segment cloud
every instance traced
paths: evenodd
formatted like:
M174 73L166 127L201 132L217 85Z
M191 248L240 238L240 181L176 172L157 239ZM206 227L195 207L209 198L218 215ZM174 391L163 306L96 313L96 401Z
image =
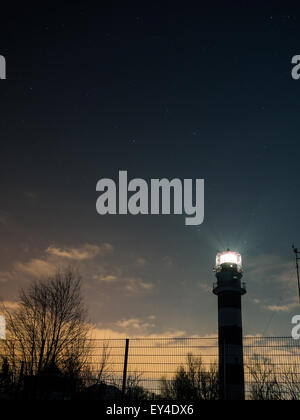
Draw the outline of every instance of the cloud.
M91 338L97 340L108 339L124 339L128 338L129 334L125 332L121 332L108 328L93 328L90 333Z
M289 310L289 309L288 305L278 306L280 305L269 305L268 307L267 305L267 309L270 311L275 312L288 312Z
M149 334L149 333L145 334L144 330L138 329L134 329L131 331L127 329L123 331L118 331L114 329L110 328L93 328L91 332L91 337L95 339L115 339L136 338L140 338L165 339L169 339L173 340L175 338L182 338L186 336L186 332L182 330L167 330L161 333L153 333Z
M156 324L152 323L146 322L144 320L137 318L129 318L131 319L127 319L115 322L115 324L114 325L123 329L134 329L139 330L143 329L154 328Z
M284 260L281 256L273 254L264 254L251 259L247 263L247 277L256 282L264 282L269 281L279 283L287 285L291 285L291 278L294 272L294 264L292 261L288 261Z
M132 293L136 293L144 291L145 292L149 292L154 288L154 284L150 282L147 282L142 279L138 277L130 277L124 279L125 283L126 283L125 288L128 292Z
M247 281L256 284L256 291L261 294L259 298L255 296L253 302L260 305L262 309L273 312L282 313L291 311L297 306L297 302L295 300L295 293L297 289L295 275L296 277L295 269L293 261L285 260L280 256L275 254L264 254L251 259L247 262ZM274 302L274 297L278 296L277 301ZM264 295L264 299L260 297Z
M142 267L147 265L148 263L147 259L143 258L139 258L136 260L136 264L139 266L143 266Z
M4 272L0 272L0 283L5 283L14 279L14 276L12 272L6 271L2 271Z
M298 307L299 304L295 302L296 303L291 303L283 305L269 305L265 308L272 312L289 312Z
M94 275L93 277L94 279L99 281L108 283L115 282L118 278L117 276L113 275Z
M68 259L73 260L81 260L92 259L98 256L102 256L108 253L113 251L113 245L106 243L102 243L104 244L98 245L86 244L81 247L75 248L76 247L70 248L63 248L65 249L54 247L55 246L50 246L46 249L46 253L54 256Z
M7 282L15 279L21 274L32 277L38 278L52 275L59 269L69 266L71 261L78 264L83 263L88 260L89 261L97 257L101 257L113 251L113 246L107 243L104 243L99 245L85 244L79 247L60 247L50 246L44 250L44 255L38 258L32 258L26 261L16 261L10 271L0 272L0 282ZM105 275L103 273L102 280L108 282L113 280L113 276ZM95 269L95 262L92 268L85 266L81 266L82 269L90 274L92 269ZM96 267L99 271L99 262Z
M212 292L212 288L211 285L209 285L205 283L198 282L197 285L199 288L201 290L206 293L210 293Z
M39 277L52 274L56 271L56 267L51 263L47 261L40 259L32 259L25 263L17 262L14 267L16 271L27 274L34 277Z

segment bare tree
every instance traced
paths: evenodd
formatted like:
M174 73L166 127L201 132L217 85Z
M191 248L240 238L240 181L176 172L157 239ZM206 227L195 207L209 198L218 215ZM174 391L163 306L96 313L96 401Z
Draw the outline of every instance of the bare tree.
M284 385L284 393L286 398L290 400L300 400L300 373L296 365L289 368L285 368L283 372L281 374L281 380Z
M216 363L212 364L208 371L203 364L201 357L196 357L191 354L187 355L187 366L180 366L175 375L170 381L165 378L161 378L161 396L166 399L197 400L215 400L219 399L219 380L218 369Z
M12 312L4 308L7 330L7 339L5 343L5 356L12 372L16 375L20 374L21 366L26 375L38 375L51 365L55 365L61 369L79 371L87 355L87 336L89 328L86 322L86 315L81 292L81 279L77 272L71 269L63 271L59 271L53 276L42 282L33 282L27 290L21 290L17 309Z
M98 353L99 349L98 344L98 340L91 340L89 343L89 350L90 362L86 366L82 374L85 382L88 386L92 384L97 386L104 383L106 384L113 383L113 368L110 362L110 356L111 352L110 345L109 341L104 341L102 345L102 350L100 356Z
M268 359L266 358L259 358L258 356L254 356L248 365L247 368L250 375L250 387L249 385L250 397L253 400L300 400L300 374L295 365L289 368L286 366L277 366Z
M277 374L276 373L275 366L271 363L269 359L265 358L261 358L254 356L251 363L249 363L247 367L250 375L251 380L250 385L250 398L253 400L282 400L283 398L282 388Z
M143 374L143 372L137 373L139 372L133 371L128 375L126 383L125 398L131 400L144 400L151 399L151 394L141 385Z

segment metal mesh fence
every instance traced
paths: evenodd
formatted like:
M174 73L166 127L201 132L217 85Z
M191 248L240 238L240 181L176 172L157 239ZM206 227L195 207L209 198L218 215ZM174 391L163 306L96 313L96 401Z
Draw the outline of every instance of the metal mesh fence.
M166 380L169 385L180 379L180 369L185 371L187 378L192 375L190 363L194 362L193 366L196 371L213 375L218 369L218 342L217 338L142 338L130 339L128 347L127 375L126 384L128 388L139 387L146 389L150 396L161 396ZM244 366L246 399L300 399L300 342L289 337L244 337ZM93 355L94 360L90 362L93 376L97 376L99 369L99 358L105 361L105 368L102 374L103 379L108 383L121 387L123 381L126 340L97 340ZM217 381L217 375L213 376Z
M187 367L189 353L195 358L201 358L202 364L204 369L209 369L212 365L217 363L218 355L217 338L137 338L135 339L130 339L128 347L127 376L126 380L127 388L140 387L144 388L149 394L149 396L156 396L161 394L162 382L163 378L168 381L173 380L180 366ZM126 340L96 340L97 348L100 353L102 348L102 360L106 361L105 369L102 375L105 381L110 384L121 386L123 379L126 344ZM101 356L97 351L93 357L98 360L91 363L91 368L93 372L93 376L97 376L97 371L99 370L99 360L101 366Z
M261 337L244 338L244 361L245 381L246 397L253 399L264 399L268 400L273 399L300 399L300 341L292 339L291 337L269 337L265 338Z
M204 399L218 399L218 337L208 338L200 338L136 338L128 340L122 339L108 339L90 340L88 346L88 356L84 365L84 380L88 387L104 384L133 398L153 399L158 398L187 398L199 396ZM244 337L244 366L246 399L300 399L300 342L289 337Z

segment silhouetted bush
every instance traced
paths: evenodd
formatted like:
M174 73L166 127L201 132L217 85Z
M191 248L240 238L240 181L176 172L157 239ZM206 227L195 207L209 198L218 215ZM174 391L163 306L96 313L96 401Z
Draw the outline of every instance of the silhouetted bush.
M201 357L196 357L190 354L187 357L187 367L183 366L179 367L175 375L172 379L168 380L165 378L161 378L161 397L167 399L173 399L194 401L203 400L215 400L219 399L219 378L217 366L216 364L212 364L208 370L204 367Z

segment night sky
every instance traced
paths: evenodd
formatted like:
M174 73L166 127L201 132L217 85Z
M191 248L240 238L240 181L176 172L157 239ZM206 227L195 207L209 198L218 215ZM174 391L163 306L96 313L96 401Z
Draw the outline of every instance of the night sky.
M0 297L12 307L20 287L25 287L34 278L40 278L56 269L70 264L78 267L83 277L84 292L91 320L96 325L98 335L131 336L167 335L172 336L212 335L217 333L217 300L211 291L214 278L213 269L216 253L228 247L242 253L248 292L243 298L244 334L290 335L292 315L299 313L296 276L291 244L300 245L299 159L300 155L300 82L291 78L292 57L300 53L300 7L285 1L246 2L152 1L146 2L123 1L119 2L63 2L7 9L1 13L0 52L7 60L7 80L0 80L0 179L1 185L0 218ZM117 179L119 170L127 170L129 178L205 178L205 220L201 226L184 226L184 216L101 216L96 213L96 183L101 178Z

